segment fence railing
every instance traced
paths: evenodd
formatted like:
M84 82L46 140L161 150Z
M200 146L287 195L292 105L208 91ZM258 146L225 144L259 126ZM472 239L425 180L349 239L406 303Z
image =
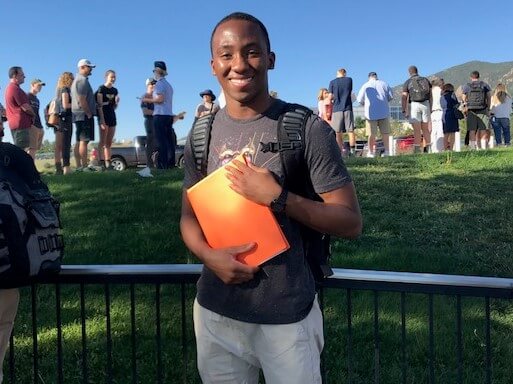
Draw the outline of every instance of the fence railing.
M19 382L52 383L130 382L135 383L199 383L195 368L195 350L190 309L195 291L191 287L198 279L202 265L65 265L59 275L41 279L22 293L25 297L30 290L30 314L19 313L7 361L5 382L11 384ZM509 350L492 346L491 298L508 304L513 295L513 279L344 269L335 269L335 274L324 283L320 290L321 303L325 314L325 349L323 353L323 378L325 383L360 383L455 382L459 383L482 382L491 384L494 379L493 362L500 366L513 357L501 352ZM45 320L46 327L55 329L55 348L44 347L44 354L54 353L55 369L48 380L48 362L42 363L48 356L42 356L39 319L47 316L48 300L37 297L40 286L54 288L49 296L55 298L53 321ZM473 351L474 343L464 344L467 339L464 323L464 312L470 313L469 324L483 324L483 337L477 351ZM97 310L93 316L87 306L92 302L89 287L96 287L95 296L101 296L101 332L90 332L92 318L99 323ZM448 352L436 345L435 339L442 344L454 336L453 370L445 368L449 362L438 360ZM112 312L114 307L123 308L125 302L129 303L128 319L123 320L130 330L120 331ZM138 287L146 287L146 300L152 304L143 310L137 310L136 293ZM462 301L465 296L474 297L471 309L465 311ZM495 339L500 343L511 330L500 328ZM145 362L140 350L144 344L145 351L151 349L151 363ZM412 323L421 330L411 337L408 323ZM153 341L141 336L154 327ZM371 351L363 367L361 350ZM478 364L466 363L467 359L482 356ZM163 288L174 287L176 296L170 296ZM446 313L455 300L454 318ZM388 332L398 336L388 346ZM118 353L113 340L118 345L122 345L127 351ZM435 319L444 323L442 332L435 325ZM29 323L20 328L20 319L23 315ZM500 371L497 382L501 382L507 373ZM67 339L73 340L73 348L66 345ZM76 360L70 364L68 355L75 356ZM67 311L67 320L63 321L63 310ZM180 328L171 335L169 328ZM417 341L426 335L425 344ZM407 311L407 303L416 309ZM67 349L73 349L72 353L64 356ZM424 300L427 308L424 314L422 309ZM448 325L454 319L454 330ZM73 321L76 327L68 331ZM95 355L100 349L102 358ZM142 326L138 316L144 317ZM116 309L115 318L121 317ZM126 331L128 337L119 336Z

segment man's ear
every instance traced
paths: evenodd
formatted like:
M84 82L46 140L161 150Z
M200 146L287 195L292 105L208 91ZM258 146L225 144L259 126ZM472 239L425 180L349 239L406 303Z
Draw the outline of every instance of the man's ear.
M269 58L268 69L270 70L274 69L276 57L274 52L270 52L269 54Z
M216 74L214 69L214 65L213 60L212 58L210 62L212 76L213 75L215 76Z

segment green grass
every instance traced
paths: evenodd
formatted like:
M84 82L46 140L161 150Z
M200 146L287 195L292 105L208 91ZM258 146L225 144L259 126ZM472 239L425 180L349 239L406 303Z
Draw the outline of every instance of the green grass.
M337 267L402 271L513 277L512 255L513 221L513 150L499 149L493 151L370 159L348 159L347 164L354 179L364 219L363 235L357 241L335 240L333 265ZM67 264L162 263L196 262L183 245L179 232L182 171L155 172L155 178L140 178L133 170L122 173L76 174L65 176L45 175L45 179L61 205ZM374 332L373 292L352 292L353 383L373 382ZM428 299L426 295L406 294L408 383L427 383L429 350L428 325ZM379 293L379 304L382 383L401 383L401 356L400 295L391 293ZM437 382L456 382L456 298L435 296L434 300L435 354L435 371ZM329 291L326 295L326 353L331 382L346 382L347 346L346 291ZM484 299L463 298L464 383L484 382ZM155 288L142 285L136 288L138 368L140 383L153 382L156 370L155 319ZM86 293L90 383L105 382L106 355L104 286L86 286ZM115 383L130 383L130 325L129 286L112 286L111 316L112 320ZM162 286L162 294L164 382L179 383L182 370L180 358L180 294L176 287ZM81 376L80 364L81 352L79 286L62 287L62 304L65 383L79 383ZM56 383L56 340L54 287L40 286L37 293L41 383ZM512 328L513 307L509 301L492 300L493 379L497 383L513 382L509 361L513 358ZM30 290L24 289L16 326L17 366L18 383L31 382L31 339ZM188 289L189 306L188 333L190 349L189 382L199 382L194 367L194 352L190 303L194 295L194 286Z

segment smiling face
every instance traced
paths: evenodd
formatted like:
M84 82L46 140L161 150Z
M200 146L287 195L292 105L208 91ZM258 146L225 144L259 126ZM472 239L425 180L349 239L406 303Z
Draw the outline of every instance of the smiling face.
M214 32L212 40L212 57L211 62L212 72L217 78L225 94L227 108L231 115L236 117L245 111L251 110L256 114L264 112L272 101L268 91L268 80L267 71L274 67L275 58L274 53L269 52L264 34L257 24L244 20L233 19L220 24Z

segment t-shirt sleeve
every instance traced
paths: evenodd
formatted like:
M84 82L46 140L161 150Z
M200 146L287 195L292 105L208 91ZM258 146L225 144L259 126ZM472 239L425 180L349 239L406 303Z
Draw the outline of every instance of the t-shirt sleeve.
M310 176L315 192L319 194L329 192L342 187L351 182L352 180L347 170L342 158L341 153L335 138L335 133L331 127L317 116L312 114L307 125L305 133L306 137L305 159L310 171Z
M86 96L87 94L87 90L85 81L81 79L79 79L76 84L77 94L82 96Z
M409 92L408 89L410 79L409 79L403 84L402 91L403 92L407 93Z

